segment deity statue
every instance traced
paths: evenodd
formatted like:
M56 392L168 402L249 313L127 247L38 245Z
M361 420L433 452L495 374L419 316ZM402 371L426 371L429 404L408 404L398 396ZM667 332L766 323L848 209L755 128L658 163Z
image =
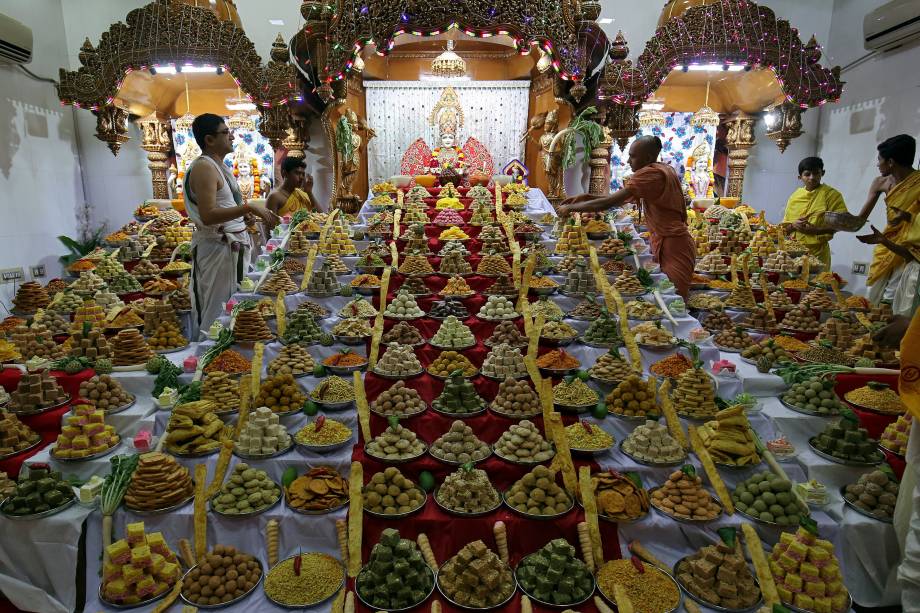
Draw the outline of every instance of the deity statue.
M712 160L709 148L705 142L699 144L692 152L687 161L687 165L684 175L684 188L686 196L692 201L700 199L714 199L714 187L715 181L712 166Z
M361 160L360 151L363 141L360 132L360 127L357 114L350 109L338 122L341 130L346 124L350 130L350 141L351 155L341 159L341 194L340 199L345 199L356 202L358 197L353 194L353 185L360 167ZM355 204L351 201L349 206Z
M175 165L173 164L168 167L167 184L168 195L170 199L176 199L181 198L181 189L178 184L177 177L178 179L178 171Z
M438 126L440 145L432 151L421 137L413 142L404 154L401 163L400 174L414 176L430 173L437 175L455 175L462 179L469 173L474 172L492 176L495 171L492 157L484 145L474 137L469 137L462 148L458 146L460 129L465 124L464 112L456 91L451 87L446 87L429 115L429 124Z
M547 114L544 125L544 132L539 141L541 149L541 159L548 183L547 198L554 205L565 198L565 192L563 182L562 153L565 142L557 143L555 150L550 151L551 146L558 133L558 111L554 109ZM569 136L563 136L561 140L565 141Z
M197 143L193 138L186 139L186 147L178 160L178 169L176 183L177 198L181 198L184 190L184 180L185 174L191 163L201 155L201 150Z
M243 196L244 200L248 200L259 197L261 187L259 178L260 172L258 166L258 161L255 157L248 149L244 142L241 140L237 142L233 156L233 173L236 178L240 191Z

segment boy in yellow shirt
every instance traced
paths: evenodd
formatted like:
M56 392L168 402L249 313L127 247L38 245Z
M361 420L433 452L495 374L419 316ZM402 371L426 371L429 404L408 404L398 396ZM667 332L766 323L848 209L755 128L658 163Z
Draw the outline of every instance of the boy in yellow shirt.
M820 259L826 270L830 270L831 260L829 242L835 231L823 226L823 215L827 212L847 213L847 209L842 196L839 191L821 182L825 174L823 160L818 157L806 157L798 165L799 178L804 186L798 189L789 197L782 222L784 229L807 248L810 254Z

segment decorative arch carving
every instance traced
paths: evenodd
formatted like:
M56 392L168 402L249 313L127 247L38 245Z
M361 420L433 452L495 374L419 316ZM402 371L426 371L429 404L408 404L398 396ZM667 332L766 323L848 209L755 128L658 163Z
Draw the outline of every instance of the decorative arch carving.
M58 94L63 103L95 110L110 104L117 94L122 81L128 72L157 64L182 63L206 63L225 67L239 83L241 88L261 107L283 105L295 96L295 70L287 61L276 61L275 53L267 65L263 63L252 42L240 27L229 21L223 21L207 8L200 8L175 0L157 0L126 15L126 22L113 23L95 46L87 39L81 48L79 58L82 65L77 71L60 70Z
M807 43L803 43L798 32L787 20L777 19L774 11L749 0L722 0L718 3L689 8L681 15L667 21L646 44L635 65L624 56L615 58L605 67L598 89L598 98L622 105L638 106L655 91L675 66L697 62L742 64L772 69L788 101L802 108L810 108L839 99L843 87L839 66L829 69L818 64L823 54L814 37ZM625 47L625 41L618 35L618 43Z

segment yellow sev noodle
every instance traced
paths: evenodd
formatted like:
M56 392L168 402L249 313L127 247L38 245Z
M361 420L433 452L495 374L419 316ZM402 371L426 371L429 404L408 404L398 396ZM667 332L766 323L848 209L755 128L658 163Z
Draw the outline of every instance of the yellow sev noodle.
M344 577L344 568L334 557L320 553L303 553L301 557L301 568L299 576L295 575L293 565L297 555L281 562L268 573L265 579L265 590L267 595L276 601L289 606L305 605L319 602L331 596L340 588Z

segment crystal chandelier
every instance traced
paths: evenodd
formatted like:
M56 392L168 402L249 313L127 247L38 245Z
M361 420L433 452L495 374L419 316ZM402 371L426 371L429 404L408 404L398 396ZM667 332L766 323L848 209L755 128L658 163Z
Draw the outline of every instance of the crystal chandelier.
M190 114L190 100L187 79L185 81L186 111L187 112L175 121L175 129L181 132L190 132L196 115Z
M720 123L719 115L711 108L708 105L710 89L710 82L707 81L706 95L704 105L698 111L694 113L691 119L691 124L695 127L717 127Z
M447 79L463 77L466 73L466 65L464 60L453 51L454 47L454 40L447 40L447 49L438 56L432 63L432 71L435 76Z

